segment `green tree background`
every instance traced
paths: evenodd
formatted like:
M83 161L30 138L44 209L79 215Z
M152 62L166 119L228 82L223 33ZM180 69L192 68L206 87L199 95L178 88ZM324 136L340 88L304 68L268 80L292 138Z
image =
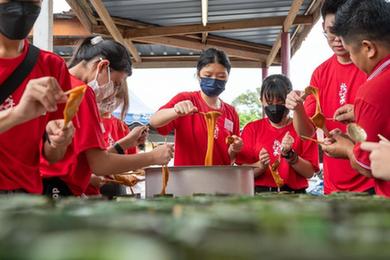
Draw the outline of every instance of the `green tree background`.
M255 90L257 91L252 91L248 90L245 92L241 94L233 100L232 104L236 109L238 113L240 120L240 128L242 128L249 122L262 118L262 107L259 100L259 89Z

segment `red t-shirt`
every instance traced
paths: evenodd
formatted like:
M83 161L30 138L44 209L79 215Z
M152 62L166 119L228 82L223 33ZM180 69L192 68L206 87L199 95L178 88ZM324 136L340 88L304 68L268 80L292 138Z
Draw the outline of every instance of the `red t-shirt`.
M104 134L104 138L107 144L107 148L113 146L115 142L121 139L127 135L130 131L127 125L121 120L113 116L112 116L108 118L102 118L103 125L105 130ZM90 184L89 184L85 192L86 195L96 195L100 194L100 189ZM136 154L137 152L136 147L132 147L125 150L125 154Z
M390 138L390 126L389 122L390 116L390 103L389 99L390 95L390 55L379 63L365 84L358 91L355 102L355 111L356 123L362 127L367 133L367 141L377 142L379 141L378 134L380 134L387 138ZM371 169L370 167L369 152L360 149L360 144L357 144L354 149L354 154L357 161L361 166L369 170ZM390 197L390 182L377 179L375 179L375 188L377 194Z
M319 89L320 104L326 118L332 118L337 109L346 104L353 104L358 89L365 81L367 76L353 64L344 65L337 61L337 56L334 55L322 64L314 71L310 84ZM329 194L333 192L342 191L346 191L363 192L375 186L373 180L362 175L355 171L351 166L348 160L343 160L330 157L324 154L323 159L324 181L324 190L325 194ZM314 115L316 102L312 95L306 99L305 104L306 113L310 116ZM325 125L329 131L338 128L345 132L346 126L339 122L327 120Z
M288 131L294 139L293 148L299 156L308 161L312 164L314 171L318 171L318 146L313 142L301 140L295 131L292 123L282 128L276 128L271 125L268 118L265 118L248 123L244 128L242 132L242 137L244 145L242 151L238 154L236 162L238 164L251 164L259 161L259 154L263 147L266 149L270 156L271 164L278 158L281 152L281 143L283 138ZM303 189L308 187L307 179L295 171L288 163L285 159L281 157L281 161L278 172L288 186L293 189ZM269 169L267 169L266 172L255 179L255 185L258 186L277 187Z
M14 127L0 134L0 190L8 190L23 189L30 193L36 193L38 194L42 192L42 181L39 172L39 164L41 145L47 124L50 120L63 118L63 112L64 104L58 106L57 112L47 114ZM59 84L64 91L70 89L70 78L68 70L63 59L52 53L41 50L36 64L30 73L21 84L0 106L0 111L16 106L19 102L28 82L33 79L49 76L56 78ZM0 58L0 85L4 82L23 60L28 52L29 44L26 40L22 55L15 58Z
M78 124L75 125L75 132L72 144L68 148L67 152L63 160L53 164L49 164L46 160L41 160L41 173L43 177L60 177L68 186L75 195L81 195L85 190L88 185L92 172L89 166L85 151L92 149L100 149L105 150L106 146L103 134L103 127L96 103L95 95L92 88L88 87L77 113ZM86 83L72 76L72 87L76 87Z
M157 129L160 134L166 135L175 129L175 148L174 163L176 166L191 165L204 165L205 158L207 147L207 129L206 122L202 114L196 112L195 114L177 118L165 126ZM217 121L214 138L213 165L231 165L231 160L228 153L228 146L225 141L226 137L233 134L239 136L239 119L237 113L233 107L221 101L221 107L218 111L222 113ZM199 112L207 112L215 110L210 108L201 96L200 90L195 92L184 92L180 93L174 97L165 105L159 109L173 108L175 104L181 101L189 100L197 107Z

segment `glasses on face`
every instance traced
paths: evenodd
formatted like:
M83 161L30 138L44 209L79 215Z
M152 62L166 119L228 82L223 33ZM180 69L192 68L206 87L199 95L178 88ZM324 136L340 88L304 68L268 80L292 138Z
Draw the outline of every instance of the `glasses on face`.
M325 31L323 31L323 34L325 37L326 38L330 41L334 41L337 37L337 36L329 32Z

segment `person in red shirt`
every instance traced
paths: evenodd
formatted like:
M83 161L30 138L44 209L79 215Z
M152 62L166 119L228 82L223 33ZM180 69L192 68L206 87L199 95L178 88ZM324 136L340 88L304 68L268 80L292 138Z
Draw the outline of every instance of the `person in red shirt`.
M354 107L354 111L356 123L366 131L367 135L367 141L374 142L379 141L379 134L388 139L390 138L390 126L389 122L390 114L390 88L389 86L390 78L390 2L385 0L350 0L337 11L335 23L331 31L340 37L346 49L350 52L353 63L368 75L367 81L360 87L356 96ZM324 151L337 158L349 159L351 166L364 175L371 176L371 164L369 156L369 152L365 151L360 148L360 143L354 143L339 131L335 132L333 136L332 144L323 145ZM390 197L390 182L377 178L375 180L375 189L376 193L383 196Z
M145 143L149 129L145 126L138 126L133 128L131 132L128 126L123 122L129 107L128 85L125 80L116 94L104 100L97 104L102 118L102 122L105 130L104 134L104 138L107 144L107 149L112 149L117 142L123 149L125 154L136 154L138 145ZM90 179L90 183L85 193L87 195L100 195L100 189L105 183L105 177L93 174ZM124 185L114 184L108 184L106 188L106 193L112 193L112 191L123 193L127 190ZM111 114L119 107L121 107L121 118L117 118Z
M46 178L51 178L46 180L45 194L50 196L57 197L69 195L74 195L78 196L84 193L89 183L92 172L99 176L118 174L156 164L160 165L167 164L173 155L173 147L169 145L163 145L158 147L151 152L131 155L123 155L125 149L119 144L106 150L107 145L104 139L104 127L101 121L97 104L114 95L122 83L132 72L130 55L125 47L121 44L112 40L105 40L100 36L92 37L83 40L75 52L69 66L72 76L72 88L84 84L88 84L88 88L77 114L77 124L74 139L71 147L63 160L57 163L49 164L43 160L41 166L41 174Z
M255 192L262 192L277 191L277 186L271 173L270 166L277 160L281 161L278 170L280 176L284 181L284 185L279 189L282 191L292 191L298 193L304 193L308 185L307 179L312 177L314 172L318 171L318 151L316 143L308 141L302 141L294 129L288 110L285 106L285 100L288 93L292 91L292 86L290 80L286 77L282 75L271 75L264 80L261 89L260 98L262 102L267 118L254 121L247 124L244 128L241 135L244 145L241 152L237 155L237 164L255 166Z
M74 129L71 123L63 131L63 108L67 98L63 91L70 89L70 76L63 59L52 53L40 50L34 46L30 45L26 38L40 12L40 1L8 1L0 0L0 91L4 97L0 103L0 193L26 192L37 194L42 193L42 182L39 172L39 156L41 151L46 159L51 162L59 161L64 155L68 146L72 139ZM30 53L35 50L38 54L35 64L29 73L10 94L4 92L9 86L6 81L13 77L14 73ZM17 78L20 74L15 74Z
M151 126L157 129L160 134L166 135L175 129L175 154L174 163L176 166L191 165L204 165L207 146L207 128L205 118L200 112L218 111L222 114L217 120L214 137L213 165L230 165L234 160L237 152L239 152L242 146L242 141L239 135L239 119L237 113L233 107L220 99L219 95L224 91L231 67L230 61L224 52L211 48L204 51L200 56L197 66L197 75L199 78L201 91L180 93L171 99L168 103L163 106L151 117L150 122ZM227 145L225 139L229 136L234 136L234 141L231 145Z
M321 107L326 118L334 118L334 120L326 120L326 129L330 131L337 128L345 131L346 127L345 124L354 120L353 115L353 105L357 91L366 79L366 75L355 66L352 62L349 53L344 48L341 42L340 38L331 33L330 29L334 22L336 10L347 0L325 0L322 7L321 12L323 20L323 27L325 36L330 47L333 51L334 55L318 67L313 73L310 84L311 85L318 88ZM324 186L324 193L329 194L333 192L349 191L354 192L366 192L373 193L374 182L371 179L361 175L352 168L347 160L340 160L330 157L325 154L323 158ZM309 118L314 115L316 108L316 101L313 95L307 97L304 103L301 97L302 93L299 91L293 91L287 97L286 104L287 108L294 111L294 126L296 130L300 135L311 136L315 135L315 129Z

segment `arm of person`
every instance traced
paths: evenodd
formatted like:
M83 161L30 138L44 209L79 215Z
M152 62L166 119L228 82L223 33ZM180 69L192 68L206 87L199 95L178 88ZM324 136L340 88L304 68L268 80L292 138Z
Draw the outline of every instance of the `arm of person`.
M361 174L367 177L372 177L371 170L363 167L357 160L354 154L354 143L350 139L346 137L342 134L335 134L334 132L339 129L335 129L331 132L333 141L329 142L325 141L326 143L321 145L323 151L329 156L336 158L343 159L347 159L350 161L351 167L357 171Z
M150 125L154 127L154 128L158 128L166 125L179 117L178 113L176 112L174 108L167 108L165 109L161 109L151 116L150 121Z
M150 125L156 128L162 127L168 124L179 117L188 115L197 112L198 110L193 104L190 100L185 100L177 103L171 108L164 108L156 112L150 119Z
M63 119L58 120L54 120L50 121L47 125L46 130L47 137L44 143L43 152L43 156L44 154L46 160L50 163L55 163L63 158L67 150L68 146L72 143L72 139L74 134L74 127L71 121L66 128L63 127L64 123Z
M146 126L140 126L136 127L131 131L124 137L117 141L116 144L120 146L123 151L124 151L132 147L134 147L138 145L138 141L141 139L145 139L148 134L148 127ZM107 151L111 153L118 153L118 151L115 147L115 145L108 148Z
M0 112L0 133L4 132L15 126L40 116L46 112L53 112L57 110L57 104L66 102L66 96L59 86L55 78L51 77L41 77L43 78L34 79L29 81L19 103L14 107Z
M233 139L234 139L233 143L230 144L228 149L228 153L232 163L234 163L235 160L237 155L241 150L243 146L243 142L240 136L232 135Z
M251 164L241 164L244 166L249 166L254 167L254 177L256 178L260 176L265 173L267 168L260 162L260 160L256 162Z
M164 165L168 163L173 156L173 145L166 144L157 147L153 151L149 152L129 155L122 155L108 152L104 150L96 149L90 149L86 151L87 160L93 173L98 176L101 176L115 174L121 174L132 170L136 170L147 166L154 165Z
M307 160L297 155L297 157L296 162L295 162L292 164L290 164L291 166L297 173L306 178L310 178L314 175L315 171L312 164Z
M16 114L15 113L14 108L12 108L2 111L0 111L0 133L2 133L10 129L19 124L23 123L23 119L21 118Z
M302 135L310 137L314 135L315 131L315 128L307 114L305 108L303 104L303 100L301 97L302 93L299 91L292 91L287 95L286 102L286 107L291 110L294 111L293 118L293 122L294 128L298 135ZM313 97L309 96L306 102L312 103L312 98Z

